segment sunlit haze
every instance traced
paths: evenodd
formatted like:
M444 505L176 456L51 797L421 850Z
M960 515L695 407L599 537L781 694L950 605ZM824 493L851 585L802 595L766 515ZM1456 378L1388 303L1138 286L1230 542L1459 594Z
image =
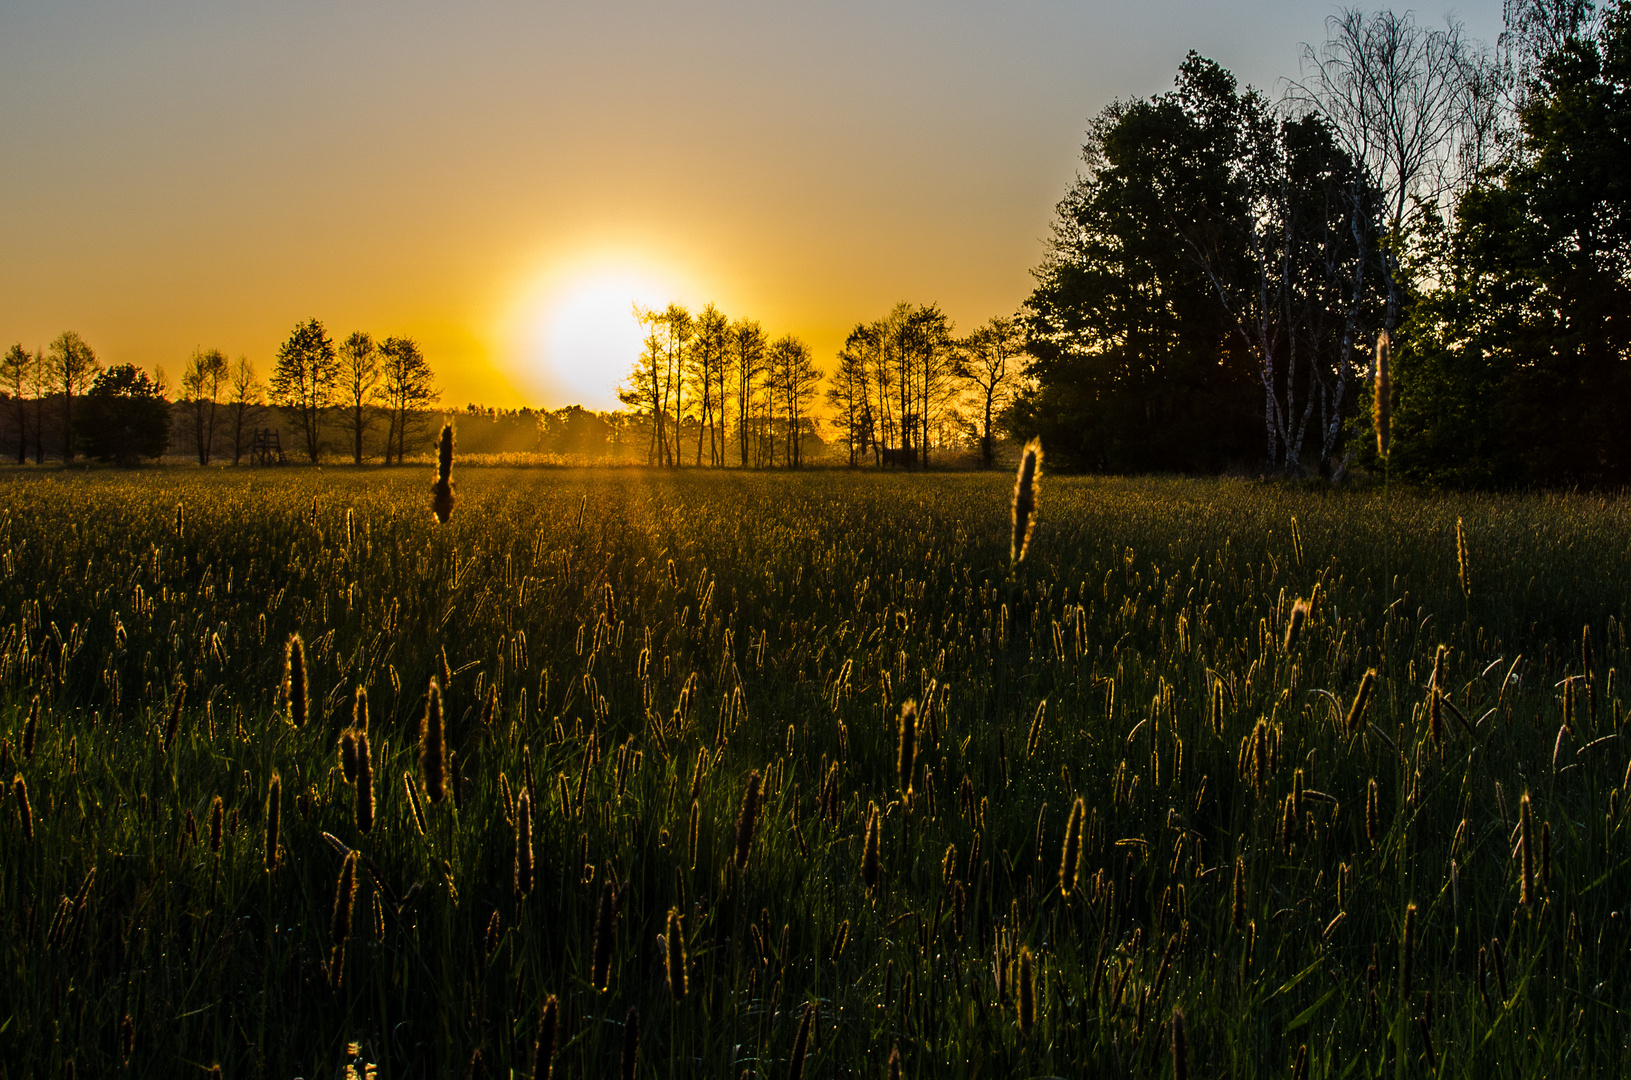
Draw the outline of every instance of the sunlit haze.
M687 302L694 291L673 274L628 255L567 263L522 293L514 315L513 380L530 401L579 404L592 409L620 408L616 392L640 352L644 334L634 308L660 309L670 302Z
M1110 101L1164 91L1191 47L1271 93L1297 69L1300 42L1322 40L1330 7L1298 0L1124 4L1098 0L815 0L802 4L621 0L587 3L282 0L259 4L15 0L0 7L0 342L40 348L64 329L82 333L104 362L166 367L173 379L194 348L220 348L269 370L278 344L301 319L320 318L337 339L356 329L420 340L449 405L609 406L638 349L629 304L715 301L728 316L758 318L770 334L801 334L824 369L854 322L880 317L896 302L939 303L961 331L1017 308L1028 294L1056 203L1074 179L1085 126ZM1470 34L1491 41L1500 29L1500 0L1459 5Z

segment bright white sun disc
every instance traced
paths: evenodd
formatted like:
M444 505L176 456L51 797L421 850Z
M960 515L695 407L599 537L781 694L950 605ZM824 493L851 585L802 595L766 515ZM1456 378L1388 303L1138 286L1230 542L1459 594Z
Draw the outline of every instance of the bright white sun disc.
M538 328L535 360L559 405L578 404L591 409L619 408L617 393L639 358L645 333L633 309L664 307L673 297L659 283L644 275L622 271L601 271L585 277L575 277L545 301Z

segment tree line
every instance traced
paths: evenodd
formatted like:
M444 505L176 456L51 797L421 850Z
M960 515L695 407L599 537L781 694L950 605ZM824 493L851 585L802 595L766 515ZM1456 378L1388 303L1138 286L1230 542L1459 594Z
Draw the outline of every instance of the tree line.
M676 302L662 309L634 309L646 332L641 355L618 394L630 414L612 422L614 432L637 427L646 434L646 462L657 465L768 467L801 465L819 427L813 408L824 400L830 432L851 465L930 465L932 450L971 442L979 446L984 464L991 465L1007 407L1022 381L1023 328L1014 317L996 317L964 339L955 336L953 323L938 306L902 303L880 319L855 324L827 376L818 369L808 344L792 334L772 340L756 319L729 319L711 303L695 315ZM824 399L817 393L825 379Z
M1631 19L1623 2L1600 11L1580 0L1517 0L1507 6L1507 30L1493 50L1469 39L1457 22L1428 28L1407 13L1343 10L1330 19L1328 41L1304 49L1300 74L1274 102L1218 65L1191 52L1169 93L1107 106L1088 129L1082 175L1058 206L1051 245L1022 314L1031 384L1007 417L1016 435L1042 434L1053 460L1109 471L1256 469L1341 476L1354 463L1426 480L1476 484L1545 483L1625 484L1631 477L1631 443L1619 429L1631 404L1631 371L1620 327L1631 271L1627 192L1631 144Z
M370 433L384 425L383 461L401 460L431 428L428 410L439 398L432 371L419 345L412 338L392 336L376 341L368 332L354 332L336 345L319 320L302 321L279 347L269 380L263 381L247 356L233 361L220 349L199 349L186 361L174 402L162 368L151 375L132 364L104 366L80 334L65 331L46 348L31 352L17 342L0 358L0 379L9 439L18 463L55 457L70 462L79 452L102 460L127 462L164 455L178 441L190 444L201 466L228 455L235 465L251 452L256 431L274 409L292 426L295 443L288 448L317 463L338 432L345 452L359 465L366 459Z

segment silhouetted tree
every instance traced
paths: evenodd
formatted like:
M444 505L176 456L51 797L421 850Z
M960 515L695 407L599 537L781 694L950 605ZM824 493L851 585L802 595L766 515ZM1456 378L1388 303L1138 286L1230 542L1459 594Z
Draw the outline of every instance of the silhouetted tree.
M27 445L27 395L30 388L35 358L17 342L6 353L0 361L0 382L9 398L10 410L16 425L17 437L17 463L22 464L26 461Z
M310 461L316 464L321 452L321 414L333 399L339 372L337 353L321 322L312 319L298 325L287 340L280 346L269 388L273 403L287 410L302 438Z
M369 333L358 331L349 335L339 346L339 374L338 381L342 404L346 413L346 426L352 436L354 464L362 465L365 433L372 425L374 417L371 407L377 396L381 377L381 359L374 341Z
M757 403L762 396L762 381L765 375L768 338L758 321L744 319L733 322L730 332L730 364L737 411L736 425L742 467L750 465L750 450L755 443L754 431L758 414Z
M785 420L786 463L793 468L801 466L801 445L809 408L813 402L820 373L814 366L810 351L806 344L792 335L786 335L771 344L768 354L771 387L780 399Z
M1559 484L1614 488L1631 482L1631 441L1624 428L1631 411L1631 333L1624 316L1631 308L1631 66L1631 9L1616 3L1595 20L1564 27L1560 41L1535 60L1519 114L1520 140L1510 160L1461 197L1454 226L1426 247L1430 256L1415 276L1423 285L1403 326L1395 370L1393 467L1409 476L1464 485Z
M1419 26L1413 14L1345 8L1327 19L1328 40L1320 46L1304 46L1304 80L1291 84L1291 98L1325 118L1339 145L1362 170L1367 186L1380 194L1385 242L1380 265L1388 298L1382 325L1391 332L1400 321L1402 297L1398 271L1413 228L1412 211L1433 212L1473 181L1496 149L1501 85L1495 62L1466 36L1463 24L1451 21L1442 30ZM1361 216L1363 191L1355 190L1353 213Z
M866 348L871 334L865 324L858 324L849 334L837 357L838 362L827 391L827 405L843 424L850 467L858 465L872 442L873 426L870 409L870 389L871 375Z
M81 445L87 454L100 460L132 465L143 458L158 458L168 448L171 426L171 407L152 380L136 366L127 364L112 367L99 374L82 401L84 423Z
M217 407L222 387L229 376L229 367L226 355L218 349L194 351L183 373L181 384L182 394L192 417L192 424L198 462L202 467L209 464L215 436Z
M693 339L690 346L690 369L693 386L693 397L700 400L698 442L696 465L701 465L704 442L708 446L709 464L718 466L724 462L724 416L725 372L730 344L730 321L710 303L695 317Z
M63 333L51 342L46 354L46 370L52 391L61 394L62 449L64 462L71 461L75 449L73 408L75 398L83 395L100 372L101 367L91 347L76 333L70 331Z
M1177 221L1206 221L1243 210L1223 182L1229 178L1225 133L1198 121L1224 80L1213 76L1214 65L1191 54L1180 71L1175 91L1148 101L1116 102L1095 119L1082 153L1086 170L1058 207L1052 243L1025 309L1031 375L1037 384L1017 399L1009 414L1016 434L1042 436L1051 461L1106 471L1210 470L1257 456L1253 418L1262 399L1251 354L1244 348L1192 248L1172 226ZM1211 271L1239 281L1245 250L1213 251Z
M1008 404L1019 380L1025 333L1023 325L1015 318L998 316L974 331L960 345L957 373L974 397L982 419L978 437L983 467L991 468L995 459L993 420Z
M253 365L246 356L240 356L231 371L229 407L232 426L233 465L240 464L242 456L250 447L250 436L263 410L262 401L265 388L256 375Z
M646 330L641 353L625 383L618 391L620 402L650 419L650 433L647 461L648 465L665 465L669 457L666 426L665 365L665 350L663 326L660 316L635 306L635 315Z
M396 443L396 460L400 464L404 458L408 430L422 411L439 400L440 392L434 386L433 372L418 343L407 337L387 337L378 347L381 360L381 392L391 420L387 438L386 464L391 463L391 441Z

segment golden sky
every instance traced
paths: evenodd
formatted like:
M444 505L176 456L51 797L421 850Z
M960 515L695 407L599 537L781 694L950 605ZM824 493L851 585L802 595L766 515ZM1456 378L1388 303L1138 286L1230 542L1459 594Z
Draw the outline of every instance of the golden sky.
M9 0L0 7L0 342L40 347L65 328L80 331L105 362L165 367L173 381L193 348L221 348L268 371L278 344L298 321L319 317L337 339L354 330L415 336L424 345L449 404L611 407L616 379L632 362L621 298L707 303L805 338L825 366L849 328L903 300L940 303L962 331L1017 308L1027 294L1056 203L1073 179L1086 121L1109 101L1165 90L1190 47L1273 93L1277 77L1295 74L1299 42L1321 39L1327 6L1288 0L1005 0L517 2L151 0ZM1491 40L1499 30L1500 0L1458 6L1473 35Z

